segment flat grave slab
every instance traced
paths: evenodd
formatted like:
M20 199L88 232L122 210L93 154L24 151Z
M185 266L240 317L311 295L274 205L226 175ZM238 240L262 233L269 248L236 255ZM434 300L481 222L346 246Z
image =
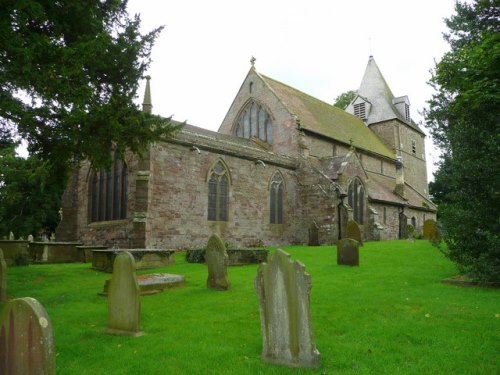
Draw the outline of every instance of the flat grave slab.
M92 251L92 269L110 273L113 271L113 265L116 255L123 251L126 251L132 254L134 258L137 270L142 269L160 268L175 263L175 250L171 249L97 249Z
M185 276L181 275L172 274L164 273L155 273L153 274L138 275L137 279L140 290L141 295L155 294L167 289L172 289L185 286ZM97 294L106 296L108 294L108 290L110 281L109 279L105 281L103 291Z

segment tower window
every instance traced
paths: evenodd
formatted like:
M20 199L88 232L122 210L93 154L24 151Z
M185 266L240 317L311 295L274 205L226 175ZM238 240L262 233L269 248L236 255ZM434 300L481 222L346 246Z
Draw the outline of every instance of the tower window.
M365 102L363 102L354 105L354 115L363 120L366 120L366 107Z
M416 154L416 141L412 140L412 152L415 156Z

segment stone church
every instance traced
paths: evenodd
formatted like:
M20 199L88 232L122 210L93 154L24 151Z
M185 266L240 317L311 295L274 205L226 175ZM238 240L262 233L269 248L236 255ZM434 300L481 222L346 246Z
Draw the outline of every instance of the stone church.
M366 241L401 238L410 224L420 233L425 219L435 219L436 206L429 200L425 156L424 133L410 117L410 103L407 96L394 97L374 59L370 57L356 97L344 111L262 74L252 65L217 133L187 124L169 141L153 144L142 158L130 153L122 160L115 160L111 170L91 170L88 163L83 163L70 180L63 198L63 218L57 231L59 241L78 241L85 244L124 248L190 248L203 246L214 231L233 246L304 244L317 241L321 244L333 244L343 237L347 220L356 220ZM143 107L144 111L151 111L151 97L148 79Z

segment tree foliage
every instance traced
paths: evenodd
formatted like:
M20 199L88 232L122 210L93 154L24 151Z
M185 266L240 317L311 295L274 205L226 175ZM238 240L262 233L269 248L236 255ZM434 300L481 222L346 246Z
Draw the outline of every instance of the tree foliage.
M37 236L41 230L48 233L54 232L59 220L60 199L63 192L65 180L60 178L61 171L56 169L49 161L44 162L33 155L26 159L16 155L16 143L11 143L0 148L0 238L7 236L12 231L17 238L21 236L26 237L30 234Z
M99 167L111 165L110 152L112 146L120 155L126 150L142 152L149 143L169 134L174 129L159 118L142 113L134 103L139 83L150 63L150 51L162 28L158 28L144 35L140 34L140 17L129 17L126 10L127 0L3 0L0 15L0 133L18 135L27 140L30 152L53 165L59 164L62 171L68 171L75 162L84 159L90 160L93 165Z
M334 106L335 106L344 110L352 101L356 96L358 91L354 90L350 90L341 94L335 98Z
M451 48L436 65L431 82L436 91L429 102L429 108L424 113L434 139L443 148L445 157L436 176L435 186L441 191L440 218L447 247L445 254L456 263L461 271L479 280L500 280L500 216L497 211L500 205L500 104L500 7L497 0L477 0L471 3L456 2L456 14L445 20L450 32L444 36Z

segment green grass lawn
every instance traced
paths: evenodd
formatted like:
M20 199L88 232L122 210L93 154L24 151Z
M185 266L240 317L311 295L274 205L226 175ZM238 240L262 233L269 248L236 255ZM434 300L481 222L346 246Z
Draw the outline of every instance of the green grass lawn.
M228 292L216 292L206 288L207 269L205 265L187 263L182 253L177 254L176 264L163 269L139 272L167 272L186 276L187 287L141 297L142 310L141 325L145 335L137 338L106 335L107 299L97 295L110 275L91 270L89 264L49 265L35 265L8 268L8 298L29 296L38 299L47 310L53 324L57 355L56 360L58 374L283 374L487 374L498 375L500 371L500 291L496 289L452 286L440 283L442 279L456 275L456 268L426 241L390 241L369 243L360 249L360 267L336 266L336 247L283 247L296 260L300 260L312 276L311 313L316 345L321 354L321 368L314 370L291 369L262 363L260 359L261 341L258 301L253 284L258 265L230 267L228 271L232 287Z

